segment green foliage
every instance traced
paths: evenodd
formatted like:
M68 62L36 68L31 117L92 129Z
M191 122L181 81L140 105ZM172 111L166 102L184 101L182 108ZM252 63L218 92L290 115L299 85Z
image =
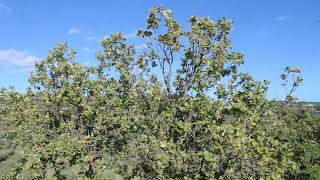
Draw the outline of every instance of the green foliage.
M84 66L74 60L77 54L64 43L58 44L45 59L35 65L35 70L30 79L30 86L26 94L17 93L12 89L1 91L0 127L4 130L5 141L1 141L0 160L1 174L4 179L166 179L320 179L320 151L319 140L320 120L312 106L297 104L293 94L302 81L299 69L287 67L281 77L286 85L292 87L284 101L271 101L266 99L269 81L259 82L248 74L239 71L239 66L244 63L244 57L241 53L233 51L229 37L233 22L225 18L215 21L208 18L194 17L189 18L189 27L185 28L175 20L171 11L160 7L151 8L145 29L139 30L137 34L147 42L147 48L137 52L135 46L127 43L125 37L120 33L115 33L101 42L102 50L96 53L99 66Z

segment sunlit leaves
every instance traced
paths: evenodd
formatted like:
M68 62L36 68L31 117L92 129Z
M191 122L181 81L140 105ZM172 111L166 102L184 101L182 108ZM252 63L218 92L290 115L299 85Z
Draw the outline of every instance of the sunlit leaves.
M5 89L0 91L0 128L19 146L14 150L1 150L0 161L5 161L10 169L4 178L55 179L236 179L270 179L319 178L319 120L312 106L295 104L293 93L302 83L299 69L287 67L281 77L285 84L293 86L284 102L266 100L269 81L258 81L248 74L240 71L239 66L244 64L244 57L241 53L232 51L229 35L232 28L232 22L226 18L214 21L207 17L192 16L189 20L189 28L184 27L175 20L171 11L161 7L155 7L150 10L145 29L139 30L137 35L147 41L146 48L138 52L133 44L129 44L121 33L115 33L101 41L101 51L96 53L98 66L78 64L75 51L68 48L66 43L58 44L42 61L35 65L35 70L30 78L30 87L25 94ZM7 162L8 157L15 153L23 156Z

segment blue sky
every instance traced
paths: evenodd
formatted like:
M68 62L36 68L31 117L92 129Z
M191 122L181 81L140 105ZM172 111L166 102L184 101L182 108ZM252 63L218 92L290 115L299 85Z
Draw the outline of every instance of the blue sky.
M250 73L259 80L267 79L271 81L268 98L282 98L285 91L281 84L279 76L286 65L299 67L303 70L304 84L295 94L302 100L309 101L320 101L320 0L314 0L228 0L166 1L150 1L142 0L130 1L118 0L114 1L96 0L89 1L81 0L74 1L64 0L0 0L0 86L14 85L19 91L23 91L28 85L27 79L32 67L33 62L46 56L48 50L53 48L57 42L67 41L71 47L77 50L78 54L77 58L80 62L89 64L95 62L94 52L99 49L99 43L102 38L113 32L122 32L129 36L130 41L142 47L142 43L133 37L135 30L145 27L145 22L149 9L153 6L160 5L172 9L177 20L185 25L189 16L193 15L200 16L208 16L215 20L222 17L230 17L234 22L234 27L231 35L231 39L235 50L242 52L245 56L246 62L242 69Z

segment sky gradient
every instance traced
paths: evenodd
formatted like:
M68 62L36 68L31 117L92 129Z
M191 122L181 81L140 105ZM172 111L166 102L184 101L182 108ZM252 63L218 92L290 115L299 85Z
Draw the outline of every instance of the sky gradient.
M309 101L320 101L320 0L271 0L267 1L259 0L227 0L168 1L145 1L141 0L131 1L118 0L114 1L94 0L90 1L80 0L76 1L66 0L0 0L0 86L14 85L18 91L24 91L28 84L27 80L32 67L33 62L45 57L50 49L54 47L58 42L67 41L69 45L77 51L77 60L86 64L91 64L95 62L95 51L100 49L99 41L113 32L122 32L129 38L130 42L135 43L139 48L143 47L142 41L137 40L134 35L136 30L145 27L148 12L151 7L159 5L172 9L177 21L187 26L187 21L190 16L207 16L215 20L225 16L234 21L231 39L234 49L245 55L246 63L242 68L243 71L251 73L256 79L261 80L267 79L271 82L268 97L281 99L285 93L285 89L281 86L280 75L284 68L288 65L301 68L304 81L303 86L299 88L296 94L300 100Z

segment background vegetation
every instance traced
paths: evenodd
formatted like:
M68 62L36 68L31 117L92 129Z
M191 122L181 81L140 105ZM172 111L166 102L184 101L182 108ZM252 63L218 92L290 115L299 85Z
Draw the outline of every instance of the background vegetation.
M239 71L239 67L244 63L243 55L232 50L229 38L232 23L227 18L214 21L208 18L194 17L189 18L189 27L184 27L175 21L171 11L160 7L155 7L150 11L146 28L138 31L138 35L149 43L142 52L137 52L134 45L128 44L122 33L115 33L101 42L102 50L96 54L98 66L84 66L74 60L76 53L64 43L51 50L46 58L35 65L35 71L30 77L30 86L25 94L19 93L11 89L2 89L0 96L1 107L0 112L1 141L0 148L0 175L2 179L168 179L320 179L320 173L320 123L320 119L312 105L296 102L293 93L302 82L299 69L287 67L281 77L284 83L290 89L284 101L276 101L265 99L269 81L259 82L248 74Z

